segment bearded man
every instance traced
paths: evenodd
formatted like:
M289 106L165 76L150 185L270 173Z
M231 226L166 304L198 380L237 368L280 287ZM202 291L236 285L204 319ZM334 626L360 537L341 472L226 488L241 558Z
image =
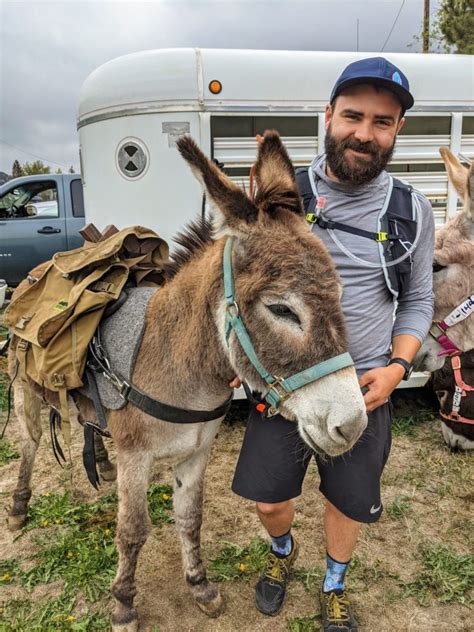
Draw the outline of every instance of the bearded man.
M430 327L433 312L432 267L434 220L430 204L420 193L392 178L385 169L392 155L397 135L404 123L404 114L414 103L405 74L386 59L378 57L356 61L344 70L335 85L325 112L326 131L325 154L316 157L309 169L296 176L312 231L324 242L338 269L343 286L342 305L348 331L349 349L356 366L369 417L367 429L349 453L331 459L315 455L320 477L320 490L325 498L324 529L327 553L326 572L320 594L322 629L326 632L355 632L358 628L344 588L345 577L362 524L377 522L383 511L379 482L391 447L391 408L389 397L401 380L409 378L412 361ZM256 502L257 514L271 537L271 549L266 568L256 586L256 607L265 615L275 616L282 607L291 570L298 552L298 545L290 530L294 516L294 498L300 494L303 480L311 456L292 423L278 415L268 420L252 407L232 487L234 492Z

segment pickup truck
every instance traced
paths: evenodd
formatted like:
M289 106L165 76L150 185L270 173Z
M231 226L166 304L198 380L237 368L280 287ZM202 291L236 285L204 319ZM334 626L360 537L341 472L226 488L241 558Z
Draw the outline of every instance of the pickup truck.
M4 279L9 286L15 286L25 277L32 268L44 261L51 259L54 253L80 247L84 241L78 231L85 225L84 205L81 178L78 174L57 175L45 174L34 176L27 176L10 180L0 187L0 279Z

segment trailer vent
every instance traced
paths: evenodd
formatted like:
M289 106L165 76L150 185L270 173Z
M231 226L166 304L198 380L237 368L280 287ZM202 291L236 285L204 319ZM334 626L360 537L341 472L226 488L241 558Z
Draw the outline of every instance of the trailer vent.
M117 150L117 154L116 155L118 168L122 175L128 179L136 178L144 173L148 165L148 153L145 146L136 140L127 139L122 141Z

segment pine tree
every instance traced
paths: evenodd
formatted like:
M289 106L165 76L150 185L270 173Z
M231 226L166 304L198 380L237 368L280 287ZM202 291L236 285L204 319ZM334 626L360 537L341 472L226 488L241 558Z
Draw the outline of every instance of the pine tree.
M438 29L440 34L446 45L445 48L452 52L460 54L474 54L474 0L441 0L435 25ZM454 46L454 50L450 49Z
M22 167L25 175L50 174L51 170L50 166L45 165L41 160L37 160L31 163L24 163Z
M25 174L21 165L18 160L13 161L12 170L12 178L16 178L25 175Z

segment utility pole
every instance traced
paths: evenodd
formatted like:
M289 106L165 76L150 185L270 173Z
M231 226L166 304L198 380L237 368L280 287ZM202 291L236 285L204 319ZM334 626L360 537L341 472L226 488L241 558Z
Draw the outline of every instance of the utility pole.
M423 53L429 53L429 32L430 24L429 26L430 8L430 0L424 0L424 11L423 28L422 39L423 49Z

